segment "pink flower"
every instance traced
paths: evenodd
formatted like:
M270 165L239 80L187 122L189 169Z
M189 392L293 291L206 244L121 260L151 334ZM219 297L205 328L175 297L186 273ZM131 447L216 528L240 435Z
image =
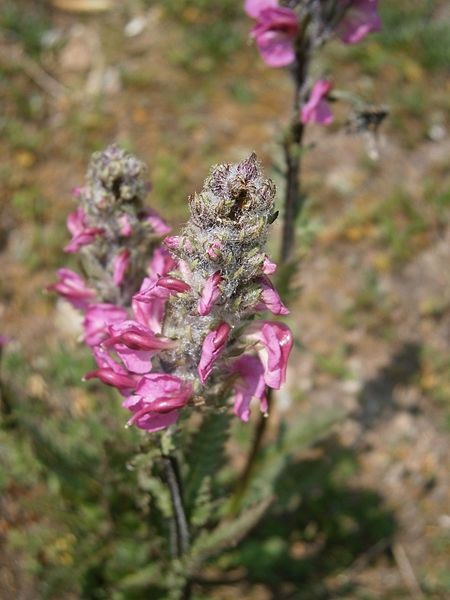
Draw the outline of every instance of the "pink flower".
M47 290L56 292L68 301L76 308L81 310L85 310L95 296L95 291L87 287L85 281L76 273L68 269L63 268L58 270L58 282L47 287Z
M165 312L166 301L168 296L167 290L163 291L159 290L159 298L154 293L149 302L147 298L143 300L141 294L145 295L148 291L153 289L160 276L165 276L176 266L176 262L170 254L165 248L159 248L154 251L153 257L148 268L149 277L145 278L142 283L139 292L132 298L132 308L135 319L140 323L148 327L156 333L160 333Z
M245 9L248 15L256 19L257 22L251 33L255 39L262 57L266 64L272 67L282 67L291 64L295 59L295 49L294 44L299 28L297 15L294 11L288 8L278 6L277 0L246 0L245 5Z
M80 206L74 212L70 213L67 219L67 227L72 235L72 239L68 245L64 249L65 252L70 253L74 253L78 252L80 248L93 242L96 236L103 233L104 229L96 227L88 227L86 223L86 216L84 211Z
M332 123L333 117L326 99L327 95L332 88L332 84L326 80L318 80L313 87L308 101L303 106L301 110L301 120L303 124L314 122L319 124L328 125Z
M151 358L160 351L173 347L174 343L166 338L156 336L154 332L147 327L135 321L127 320L120 323L109 325L109 337L102 343L106 347L113 347L115 351L122 361L128 370L134 373L142 374L150 372L152 367L151 362Z
M163 241L164 245L169 249L171 250L175 250L179 249L181 244L182 244L182 240L181 236L167 236Z
M164 245L171 250L176 250L181 249L187 252L192 252L192 246L188 239L181 236L167 236L163 241Z
M79 186L77 186L73 188L71 194L72 192L73 197L78 199L79 198L80 198L83 191L83 188Z
M201 316L205 316L210 313L214 304L221 294L220 285L223 279L219 271L218 271L209 277L204 286L201 297L198 303L198 311Z
M249 338L257 341L260 346L258 353L264 368L264 379L266 384L273 389L279 389L285 380L287 364L289 356L293 343L293 339L291 331L285 324L278 322L260 321L250 326L250 333Z
M253 398L260 400L261 411L266 413L268 409L267 401L265 393L266 386L264 378L264 368L259 358L249 355L241 355L232 365L230 370L239 376L234 385L235 394L234 399L234 412L242 421L247 422L250 416L250 403Z
M214 364L224 350L227 343L231 328L227 323L223 322L216 329L207 334L203 342L201 358L198 367L198 372L201 381L203 385L211 372Z
M104 303L99 303L88 306L83 323L85 334L84 341L90 346L95 346L101 343L107 337L109 325L123 321L128 319L128 314L126 309L112 304Z
M289 314L289 311L282 301L278 293L271 282L267 277L261 277L259 280L262 290L262 292L258 303L255 308L258 311L268 310L276 315L285 315Z
M120 225L120 231L121 235L125 237L129 237L131 236L133 232L129 217L127 214L124 214L120 217L119 217L118 221Z
M343 42L349 44L355 44L359 42L370 33L380 31L382 26L381 20L378 14L378 0L352 0L347 10L343 19L337 28L337 32Z
M150 303L155 299L161 299L165 300L172 294L187 292L191 289L189 285L182 281L174 277L168 276L163 276L156 280L149 278L145 278L140 291L133 298L140 302Z
M10 340L10 338L4 335L0 335L0 350L6 345L7 345Z
M160 235L164 235L170 232L171 228L167 224L155 210L149 208L146 209L145 218L152 226L154 231Z
M133 415L127 425L135 424L140 428L149 431L155 431L163 429L175 423L178 417L179 410L187 404L192 393L192 388L190 384L173 375L158 373L151 373L142 377L137 387L135 394L124 401L123 406L131 411Z
M267 275L271 275L272 274L276 271L277 267L276 263L271 262L269 258L266 255L264 258L263 269L263 273Z
M130 251L126 248L119 252L114 259L113 264L113 282L116 287L120 287L123 282L126 270L130 262Z
M160 248L155 249L148 270L149 276L155 278L155 282L158 277L167 275L171 271L175 268L176 262L169 252L164 248L160 247Z
M96 378L106 384L117 388L123 394L127 396L134 390L139 380L137 376L129 373L125 368L114 361L104 348L98 346L93 348L93 353L99 368L99 369L88 372L83 379L85 381Z

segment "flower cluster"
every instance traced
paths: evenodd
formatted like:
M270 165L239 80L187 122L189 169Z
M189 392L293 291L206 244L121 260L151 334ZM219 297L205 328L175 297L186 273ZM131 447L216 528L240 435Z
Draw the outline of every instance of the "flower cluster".
M287 362L292 345L292 333L282 322L256 318L265 311L284 316L288 312L268 276L277 268L264 253L268 230L273 219L275 189L271 181L263 177L255 154L247 159L235 165L225 164L214 167L201 192L190 199L191 217L180 236L165 237L164 247L155 249L147 274L128 305L92 304L91 290L73 275L53 287L85 312L85 340L92 348L98 367L86 375L86 379L96 378L117 388L124 397L123 406L133 414L128 422L148 431L157 431L176 423L181 410L187 406L221 409L230 395L234 394L234 412L244 421L249 420L251 399L259 400L262 412L267 412L266 386L279 390L285 379Z
M361 41L370 33L380 31L381 22L378 12L378 0L245 0L245 12L257 21L251 33L266 64L273 67L295 66L301 53L303 62L308 60L306 56L316 47L323 45L329 38L336 36L345 44L355 44ZM332 122L332 114L326 102L326 98L331 88L331 83L325 80L318 80L313 87L308 98L303 104L300 116L302 123L315 122L326 125Z
M103 152L94 154L89 167L85 187L74 189L74 194L80 205L69 216L66 224L73 237L64 250L70 254L78 253L86 278L69 269L61 268L58 272L58 281L47 288L56 292L84 314L84 342L94 349L107 337L109 325L128 319L128 308L143 279L158 263L158 255L168 253L158 248L162 237L171 230L156 212L144 206L144 200L149 188L144 179L145 167L138 159L113 145Z
M150 188L144 179L146 169L143 163L113 144L103 152L94 154L89 167L85 187L74 189L74 194L79 204L76 210L68 216L67 225L72 237L65 250L68 254L78 253L81 259L82 266L89 279L89 288L79 275L67 269L59 270L59 283L52 287L79 309L91 309L96 300L116 306L128 306L146 271L154 249L170 229L155 211L144 206L144 200Z

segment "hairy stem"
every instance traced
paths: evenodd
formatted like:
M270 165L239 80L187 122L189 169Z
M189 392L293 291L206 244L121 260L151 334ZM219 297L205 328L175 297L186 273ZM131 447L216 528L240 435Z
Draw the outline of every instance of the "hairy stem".
M241 501L247 488L254 470L256 462L262 443L268 420L268 416L260 415L256 428L251 448L247 457L247 461L243 472L235 492L231 505L231 512L236 513L239 511ZM269 409L272 401L272 388L266 388L266 396Z
M303 196L301 186L301 164L303 137L305 128L300 119L300 115L303 93L307 77L308 63L308 51L306 45L302 43L297 52L297 58L293 72L294 88L294 97L293 101L291 123L284 140L285 171L286 181L284 204L283 227L279 262L281 266L290 259L295 248L295 231L297 218L303 206Z
M189 550L190 538L188 523L184 507L181 484L177 459L172 455L163 455L162 459L164 467L167 484L170 492L175 523L176 537L176 555L180 556Z

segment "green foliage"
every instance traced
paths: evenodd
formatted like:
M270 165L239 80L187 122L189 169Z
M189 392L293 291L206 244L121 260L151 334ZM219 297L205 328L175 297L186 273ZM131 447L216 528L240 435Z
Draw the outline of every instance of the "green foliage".
M200 73L209 73L213 69L222 64L228 58L241 46L244 35L238 26L238 17L243 15L242 7L234 0L224 0L219 3L212 3L208 0L159 0L166 14L183 25L186 34L184 42L180 47L175 49L172 58L186 69Z
M22 43L26 51L33 56L38 56L42 49L42 36L44 32L50 28L50 23L46 16L42 6L39 2L34 2L25 9L13 0L4 0L0 14L0 27L4 29Z
M450 61L450 23L444 19L438 17L441 4L438 0L409 0L406 2L402 1L398 2L381 3L381 14L383 21L383 30L379 35L380 42L387 52L394 50L404 50L405 48L419 60L425 68L435 70L448 68Z
M272 498L269 497L243 511L234 520L226 520L221 523L213 530L209 532L205 531L200 533L187 558L187 570L191 573L195 573L204 562L214 556L218 555L225 549L235 545L248 534L251 529L258 523L272 502Z
M242 506L245 507L272 496L278 479L290 463L295 454L313 445L329 433L331 427L343 419L346 415L340 411L327 411L322 414L311 413L289 422L288 428L285 423L280 426L277 441L266 448L261 452L255 473L242 500Z

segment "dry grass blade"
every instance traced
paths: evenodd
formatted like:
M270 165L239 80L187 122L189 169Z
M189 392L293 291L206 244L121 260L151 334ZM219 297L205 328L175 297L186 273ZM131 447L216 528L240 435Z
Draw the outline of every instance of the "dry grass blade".
M113 0L51 0L52 5L58 9L70 12L98 12L110 10L113 6Z

